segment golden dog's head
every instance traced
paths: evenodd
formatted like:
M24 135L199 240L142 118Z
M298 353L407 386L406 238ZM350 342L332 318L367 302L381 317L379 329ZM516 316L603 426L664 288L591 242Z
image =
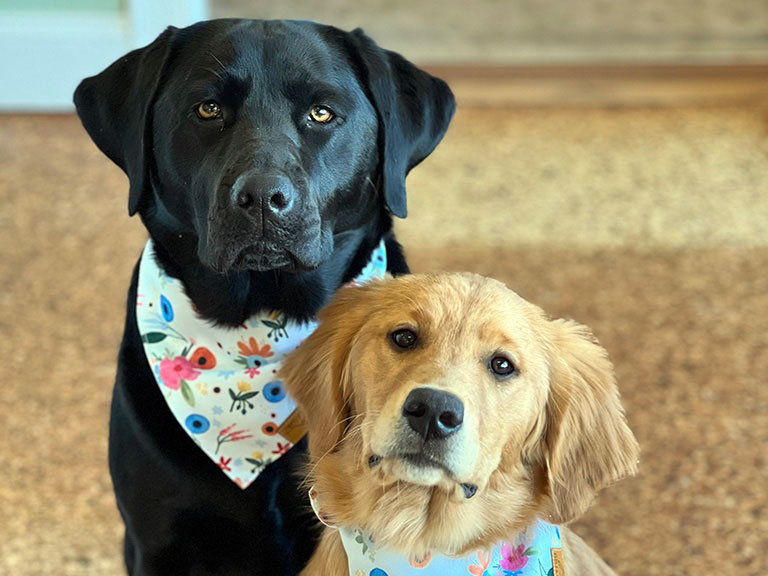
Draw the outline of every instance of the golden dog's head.
M518 531L537 516L554 523L570 522L586 509L599 489L636 471L638 447L624 417L608 356L585 327L570 321L554 320L497 281L465 273L408 276L343 290L320 315L320 326L287 361L282 373L287 388L298 403L307 426L312 467L308 478L323 496L324 508L333 523L360 527L392 547L410 550L437 550L451 555L494 543Z

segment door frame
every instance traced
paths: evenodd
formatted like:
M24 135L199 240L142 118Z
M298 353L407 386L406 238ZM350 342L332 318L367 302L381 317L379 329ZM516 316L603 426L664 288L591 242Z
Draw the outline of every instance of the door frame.
M168 25L183 26L208 18L208 0L127 0L122 11L116 13L77 11L11 11L0 13L0 112L69 112L73 111L72 94L81 79L99 72L126 52L149 43Z

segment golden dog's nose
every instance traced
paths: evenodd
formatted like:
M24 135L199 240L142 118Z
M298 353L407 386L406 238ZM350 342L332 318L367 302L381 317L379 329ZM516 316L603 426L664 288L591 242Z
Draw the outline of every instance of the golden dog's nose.
M464 406L461 400L453 394L430 388L423 387L412 390L404 402L402 412L410 427L425 440L436 439L444 439L459 430L463 422Z

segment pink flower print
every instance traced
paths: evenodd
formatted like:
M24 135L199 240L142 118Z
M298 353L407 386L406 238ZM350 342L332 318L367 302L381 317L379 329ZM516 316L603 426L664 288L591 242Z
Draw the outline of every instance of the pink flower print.
M279 442L277 442L277 448L271 452L274 454L282 455L286 453L292 448L292 444L289 442L285 444L283 444Z
M525 550L525 545L521 544L514 549L510 543L503 543L501 550L501 558L500 567L504 570L512 572L518 571L525 567L528 562L529 558L524 554Z
M177 390L181 387L180 379L189 380L194 380L199 376L200 372L196 370L192 364L183 356L177 356L175 359L163 358L160 364L159 370L159 374L164 384L169 388L173 390Z
M254 436L247 430L232 430L237 424L233 424L219 431L217 442L217 448L215 454L217 454L222 444L229 442L236 442L251 438Z

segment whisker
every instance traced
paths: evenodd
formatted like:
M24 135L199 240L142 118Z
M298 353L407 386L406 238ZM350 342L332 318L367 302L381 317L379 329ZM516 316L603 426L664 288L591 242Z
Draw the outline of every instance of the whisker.
M370 176L366 176L365 181L367 183L372 187L374 191L377 196L379 195L379 191L376 185L372 179L371 180Z
M226 79L221 73L209 67L206 67L205 70L216 76L219 80L225 81Z
M213 52L209 51L208 53L221 67L222 71L226 70L226 67L222 62Z
M347 434L341 438L322 455L314 463L310 469L308 477L313 476L316 469L320 462L337 448L345 439L350 434L358 429L362 429L362 423L356 428L350 428ZM365 417L368 414L364 412L346 418L339 421L334 427L334 429L340 425L342 425L349 421L353 421L357 419Z

